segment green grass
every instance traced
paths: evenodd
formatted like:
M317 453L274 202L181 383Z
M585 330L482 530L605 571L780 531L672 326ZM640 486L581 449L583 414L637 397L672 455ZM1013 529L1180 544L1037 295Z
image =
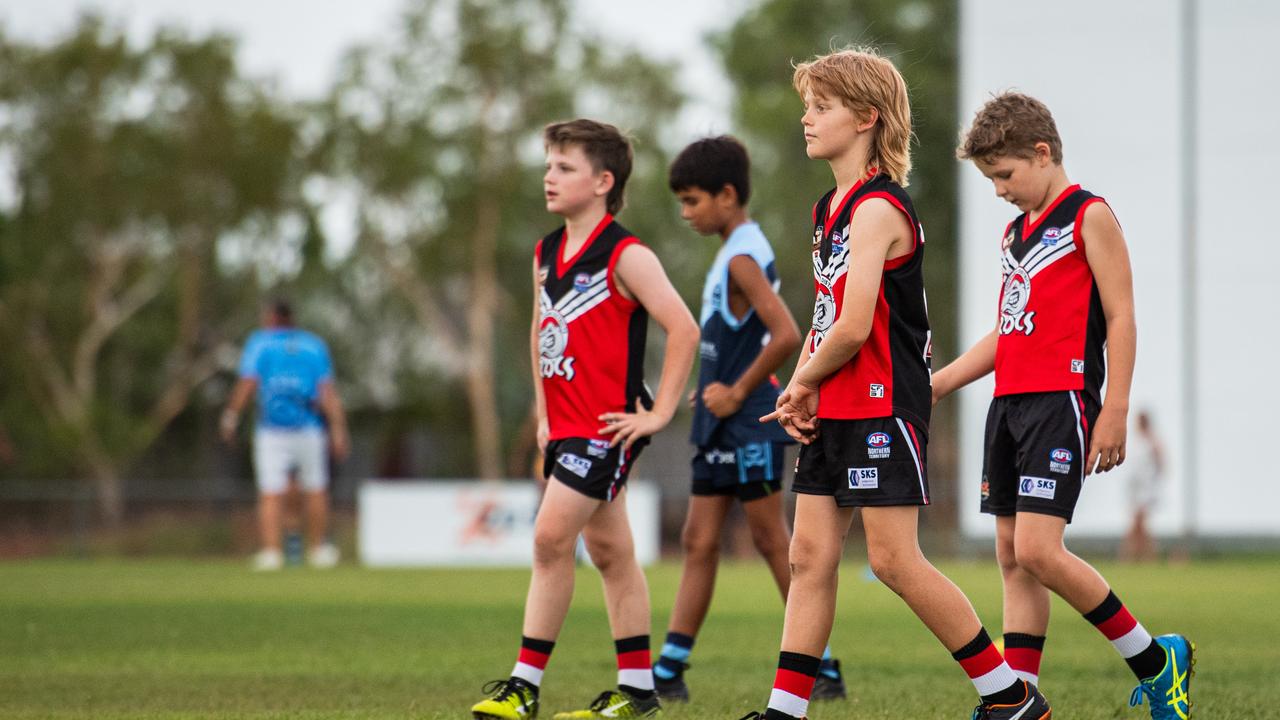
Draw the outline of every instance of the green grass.
M345 567L328 573L300 570L258 576L233 563L41 561L0 565L0 718L464 718L485 680L506 676L517 648L527 572L470 570L374 571ZM1280 578L1274 558L1200 562L1186 566L1101 566L1121 596L1151 630L1185 632L1199 643L1198 673L1193 686L1197 717L1242 719L1280 717L1280 685L1272 673L1280 669ZM975 698L962 673L897 597L851 564L845 568L832 647L843 661L852 694L847 702L813 706L813 720L841 718L967 718ZM722 568L718 594L695 651L689 679L695 702L668 712L670 718L735 718L764 704L771 683L781 629L781 604L762 565L744 562ZM1063 720L1146 717L1146 712L1125 706L1132 683L1124 665L1098 633L1057 600L1042 674L1045 690ZM583 568L571 613L550 664L543 696L543 713L581 706L614 681L612 647L597 576ZM989 628L999 625L999 577L990 563L944 563L940 566L969 594ZM660 641L680 570L675 564L650 569L656 646Z

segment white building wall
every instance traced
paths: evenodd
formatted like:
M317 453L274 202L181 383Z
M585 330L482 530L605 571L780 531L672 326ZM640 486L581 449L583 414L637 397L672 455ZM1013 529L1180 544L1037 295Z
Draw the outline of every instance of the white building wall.
M1133 264L1138 327L1138 356L1131 398L1131 419L1140 408L1151 411L1170 454L1165 490L1151 523L1158 534L1180 533L1188 521L1208 535L1280 535L1280 473L1271 460L1280 390L1268 377L1269 358L1280 346L1269 321L1280 297L1272 270L1280 259L1280 245L1269 236L1268 203L1280 187L1275 175L1280 164L1280 95L1273 90L1278 68L1272 47L1280 33L1280 4L1260 1L1203 3L1199 13L1199 131L1197 301L1199 385L1196 408L1198 468L1187 472L1183 384L1182 135L1182 27L1178 3L1161 0L1079 0L1070 4L999 0L964 0L961 11L961 122L966 125L992 92L1014 88L1043 100L1053 112L1064 141L1065 166L1072 180L1108 199L1125 231ZM994 327L999 283L998 251L1003 228L1019 211L995 197L990 184L969 164L960 167L961 218L960 261L961 343L966 347ZM989 378L961 392L962 529L969 535L992 536L993 521L977 512L985 416L993 388ZM1122 533L1127 520L1127 467L1116 471L1089 477L1071 531L1076 534L1111 535Z

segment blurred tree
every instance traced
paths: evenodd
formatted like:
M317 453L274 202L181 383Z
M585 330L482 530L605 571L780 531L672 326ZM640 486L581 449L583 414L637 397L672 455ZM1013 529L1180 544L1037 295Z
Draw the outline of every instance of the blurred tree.
M839 0L814 0L800 4L786 0L766 0L744 14L724 33L712 38L735 89L734 118L752 154L757 191L753 196L752 212L778 247L784 293L803 325L813 301L809 247L811 237L810 208L833 183L827 164L807 159L799 120L804 108L792 85L793 64L850 44L877 46L902 72L909 88L916 141L913 148L914 166L908 188L925 229L929 249L925 278L930 295L930 313L936 336L948 342L955 337L955 277L956 159L957 18L955 0L867 0L853 4Z
M324 112L328 132L317 148L317 158L330 169L332 182L347 188L358 201L357 253L348 270L362 277L361 291L378 307L395 298L407 306L424 334L425 352L412 360L430 365L445 383L462 381L473 459L469 471L484 479L527 472L529 399L528 325L531 297L531 251L536 239L555 226L557 219L546 214L541 193L542 156L541 133L544 124L583 113L633 131L637 144L637 176L650 177L662 168L654 138L682 102L669 81L672 69L573 29L568 0L412 0L397 33L381 44L351 52ZM669 198L662 197L660 209L625 214L623 220L638 234L670 226ZM431 393L444 408L444 430L458 425L461 404L442 400L453 390L446 385ZM517 437L505 463L502 437Z
M15 197L0 228L0 345L16 378L1 408L11 417L30 469L45 473L86 473L95 481L103 519L118 525L125 509L121 472L142 454L188 404L193 390L212 375L231 350L225 341L252 316L241 279L221 271L217 245L229 237L272 236L277 218L293 203L297 121L255 85L238 75L232 41L220 35L196 40L163 30L144 48L131 48L121 32L90 16L63 40L39 48L0 37L0 156L12 165Z

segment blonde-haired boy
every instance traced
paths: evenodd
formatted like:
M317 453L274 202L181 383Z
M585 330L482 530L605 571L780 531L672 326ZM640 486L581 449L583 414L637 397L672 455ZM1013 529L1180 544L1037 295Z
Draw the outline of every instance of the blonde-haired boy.
M804 101L803 125L808 157L828 161L837 185L814 205L813 259L816 297L812 328L791 381L768 420L777 419L802 446L793 490L798 493L790 559L792 574L778 668L767 711L761 717L779 720L804 717L822 651L833 622L839 560L855 508L861 508L870 565L877 577L901 597L962 666L982 697L975 718L1038 720L1050 717L1050 706L1033 686L1018 678L991 641L965 595L921 554L917 539L918 506L929 504L925 454L931 405L930 336L923 281L924 233L904 188L910 168L911 117L906 83L891 62L871 50L850 48L796 66L794 84Z

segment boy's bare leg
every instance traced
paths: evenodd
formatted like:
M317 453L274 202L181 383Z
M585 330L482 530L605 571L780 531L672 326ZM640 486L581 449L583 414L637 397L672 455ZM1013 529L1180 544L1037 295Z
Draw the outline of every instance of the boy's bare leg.
M1092 566L1065 548L1063 537L1066 525L1065 519L1045 514L1022 512L1016 515L1014 543L1017 564L1040 583L1057 594L1080 613L1088 613L1105 600L1110 592L1107 582Z
M918 545L918 506L863 507L862 516L867 538L869 564L878 579L903 598L915 613L950 652L955 652L975 638L983 627L964 593L925 558Z
M329 497L327 490L317 490L304 493L305 512L307 519L307 546L312 549L317 548L326 543L329 505Z
M577 492L553 478L549 482L535 522L532 573L526 604L522 633L526 637L554 642L560 632L572 598L574 583L574 552L578 536L591 517L604 503Z
M839 508L831 496L797 494L795 530L790 547L791 580L787 600L781 649L785 653L797 653L816 658L821 656L832 629L838 580L838 568L853 513L853 508Z
M258 499L258 524L261 549L266 550L273 550L279 553L281 542L281 528L283 508L283 495L276 493L261 493Z
M733 502L732 496L695 496L691 496L682 536L682 543L685 554L681 578L669 624L669 631L696 637L704 621L712 598L719 560L721 531Z
M997 516L996 521L996 553L1003 580L1003 632L1008 633L1021 633L1036 636L1045 636L1050 618L1050 599L1049 590L1029 572L1017 563L1015 548L1015 529L1018 521L1015 516Z
M754 545L768 565L785 603L791 579L789 560L790 536L783 513L783 493L775 492L764 497L743 503L743 507Z
M586 524L583 535L591 560L601 574L611 630L615 639L626 638L643 635L647 637L650 629L650 613L649 596L645 577L636 558L633 538L626 511L626 492L625 487L612 502L600 504Z

